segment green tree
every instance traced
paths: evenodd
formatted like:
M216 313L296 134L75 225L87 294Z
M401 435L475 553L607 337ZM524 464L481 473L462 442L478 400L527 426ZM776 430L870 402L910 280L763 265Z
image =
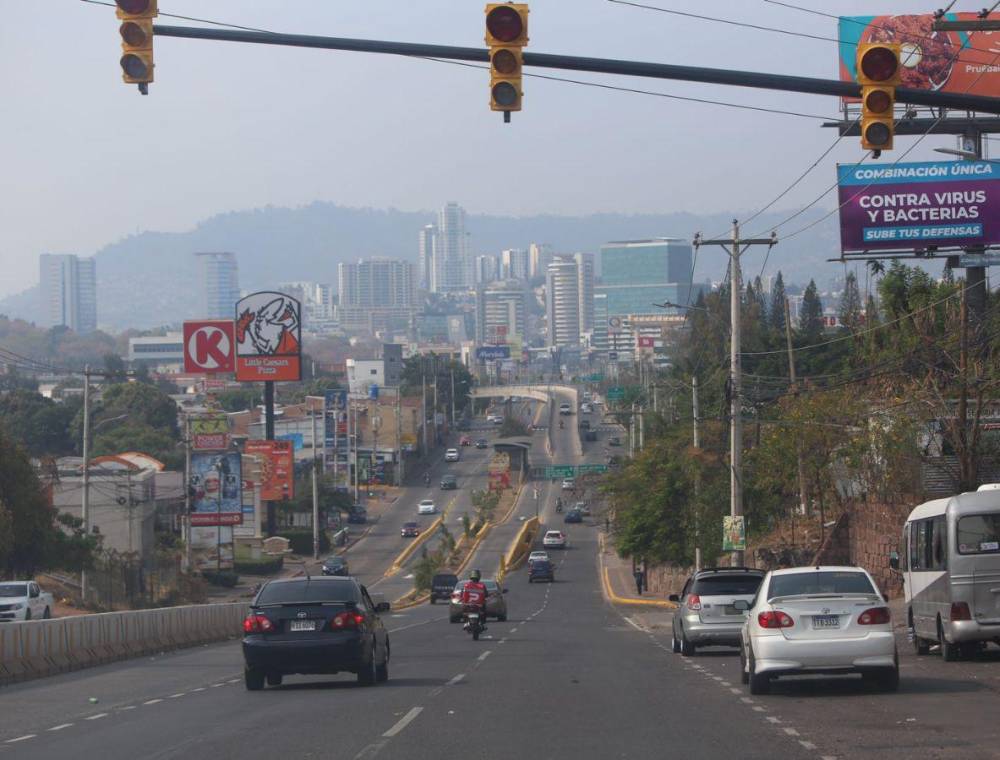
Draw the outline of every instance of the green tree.
M416 355L405 360L402 375L402 393L407 396L420 395L423 380L427 383L428 411L447 411L450 415L452 386L452 375L454 379L455 401L454 408L458 411L466 407L474 380L466 367L460 362L432 354L426 355ZM438 409L432 410L434 396L431 389L436 380L437 384Z
M69 399L59 404L33 391L19 389L0 396L0 428L23 446L31 456L58 456L74 453L79 441L71 434L72 423L81 406L79 399Z
M853 272L848 272L839 308L839 318L842 325L852 331L856 331L861 326L862 318L862 302L856 276Z
M786 294L782 272L779 270L775 278L772 288L768 315L769 325L774 332L779 336L783 337L785 333L785 306Z
M807 343L812 343L817 341L823 333L823 307L815 282L811 279L803 295L803 300L801 306L799 322L799 333Z
M511 416L506 416L503 423L500 428L499 433L499 437L507 437L530 436L531 434L527 428L521 421L516 419Z

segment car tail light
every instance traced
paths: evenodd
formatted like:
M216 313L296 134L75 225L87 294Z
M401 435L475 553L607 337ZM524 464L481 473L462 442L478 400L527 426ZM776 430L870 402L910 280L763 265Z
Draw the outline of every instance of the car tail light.
M761 628L770 629L775 629L793 627L794 623L793 619L783 611L777 610L775 611L763 611L758 614L758 623Z
M350 610L339 613L332 618L330 624L332 630L350 630L357 629L363 623L365 619L364 615L356 611Z
M688 598L687 605L686 605L689 610L697 611L703 609L700 600L700 596L695 594L691 594Z
M950 617L951 621L967 621L972 619L971 612L968 603L964 602L952 602L950 610Z
M876 607L867 610L861 613L858 619L859 625L877 625L890 623L890 610L886 607Z
M269 618L263 615L256 614L252 614L247 616L243 622L243 628L245 633L266 633L275 631L275 626Z

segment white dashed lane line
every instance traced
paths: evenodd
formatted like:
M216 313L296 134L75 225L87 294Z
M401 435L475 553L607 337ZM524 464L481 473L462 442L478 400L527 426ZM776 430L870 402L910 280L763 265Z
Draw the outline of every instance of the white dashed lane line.
M186 694L183 692L181 693L176 693L167 697L170 699L175 699L183 696Z
M163 701L163 700L159 698L155 698L144 702L143 705L151 705L156 704Z
M11 739L5 741L6 744L12 744L31 739L36 737L36 734L29 734L25 735Z
M477 658L480 662L485 660L491 653L491 650L486 650Z
M448 681L447 685L451 686L460 683L465 677L465 673L460 673Z
M385 738L392 738L398 734L423 711L423 707L418 707L413 708L409 711L394 725L382 735Z
M86 717L85 720L91 721L104 718L108 716L108 713L99 713L94 715Z
M46 729L50 732L54 732L59 731L74 725L73 723L65 723Z

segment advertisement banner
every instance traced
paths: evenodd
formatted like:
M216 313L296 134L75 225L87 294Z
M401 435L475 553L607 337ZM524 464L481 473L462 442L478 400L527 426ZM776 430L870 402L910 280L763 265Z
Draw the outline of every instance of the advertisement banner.
M191 489L191 525L196 526L237 525L242 523L242 487L241 456L237 451L226 453L192 453L189 485Z
M506 345L502 346L485 346L476 348L476 357L479 362L491 361L510 358L510 347Z
M332 465L337 451L342 445L346 446L347 424L347 403L348 391L343 389L324 389L324 460L328 468Z
M260 440L258 441L248 441L245 446L246 453L258 457L260 461L259 483L260 487L260 498L265 501L280 501L289 500L294 497L294 472L293 449L291 441L274 441Z
M723 516L723 551L746 551L746 541L745 518L742 516Z
M196 571L210 571L218 569L232 569L234 564L233 549L233 536L234 528L227 526L193 526L191 530L191 554L192 564Z
M842 81L856 81L856 53L858 43L877 42L893 42L901 45L901 87L907 88L995 97L1000 96L1000 68L997 64L993 32L947 32L933 30L934 14L919 15L896 15L841 17L839 21L839 76ZM978 13L946 13L942 18L952 21L977 21Z
M185 321L183 325L184 369L185 373L231 373L235 370L234 351L234 326L231 320L200 320L196 321Z
M245 297L236 304L235 340L236 344L236 380L243 382L268 381L299 381L301 377L301 305L297 300L287 295L275 292L258 292Z
M941 248L1000 243L1000 165L986 161L942 161L884 165L854 165L838 167L841 243L842 252L877 250Z
M224 450L229 449L230 443L229 420L226 414L212 414L193 417L189 421L192 451L201 451Z
M302 433L290 433L286 434L281 434L276 436L276 439L280 441L287 441L292 443L293 449L294 451L298 451L304 449L304 445L305 435Z

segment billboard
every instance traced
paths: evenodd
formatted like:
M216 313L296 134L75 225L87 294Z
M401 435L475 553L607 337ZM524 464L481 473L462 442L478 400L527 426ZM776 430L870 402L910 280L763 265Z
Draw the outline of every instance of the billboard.
M870 250L906 250L994 244L1000 241L1000 164L984 161L943 161L899 164L838 166L839 208L842 252Z
M241 455L237 452L222 453L195 453L191 455L189 486L191 490L191 526L238 525L242 523L242 488Z
M224 450L229 448L230 443L229 420L225 413L218 414L200 415L190 419L189 428L192 451L203 451Z
M476 348L476 357L479 362L483 362L501 359L510 359L510 347L506 345L502 346L485 346Z
M233 540L234 528L229 526L209 527L191 525L191 559L193 567L198 571L209 571L219 569L231 569L233 565Z
M342 389L324 389L324 459L328 467L331 465L338 449L340 448L340 438L347 435L347 391Z
M1000 73L991 32L946 32L933 30L934 14L843 17L839 18L839 76L842 81L856 81L856 52L858 43L877 42L893 42L901 45L901 86L906 88L997 97L1000 93ZM979 21L977 13L946 13L944 19L952 21Z
M269 381L297 381L301 379L301 305L295 298L276 292L258 292L245 297L236 304L235 338L236 346L236 379L242 382Z
M185 321L183 325L184 369L185 373L231 373L235 370L234 347L234 326L231 320L201 320L197 321Z
M743 516L723 516L723 551L746 551L746 531L745 520Z
M260 458L260 498L265 501L280 501L292 499L294 495L294 466L292 441L251 440L246 442L245 449L247 454Z

